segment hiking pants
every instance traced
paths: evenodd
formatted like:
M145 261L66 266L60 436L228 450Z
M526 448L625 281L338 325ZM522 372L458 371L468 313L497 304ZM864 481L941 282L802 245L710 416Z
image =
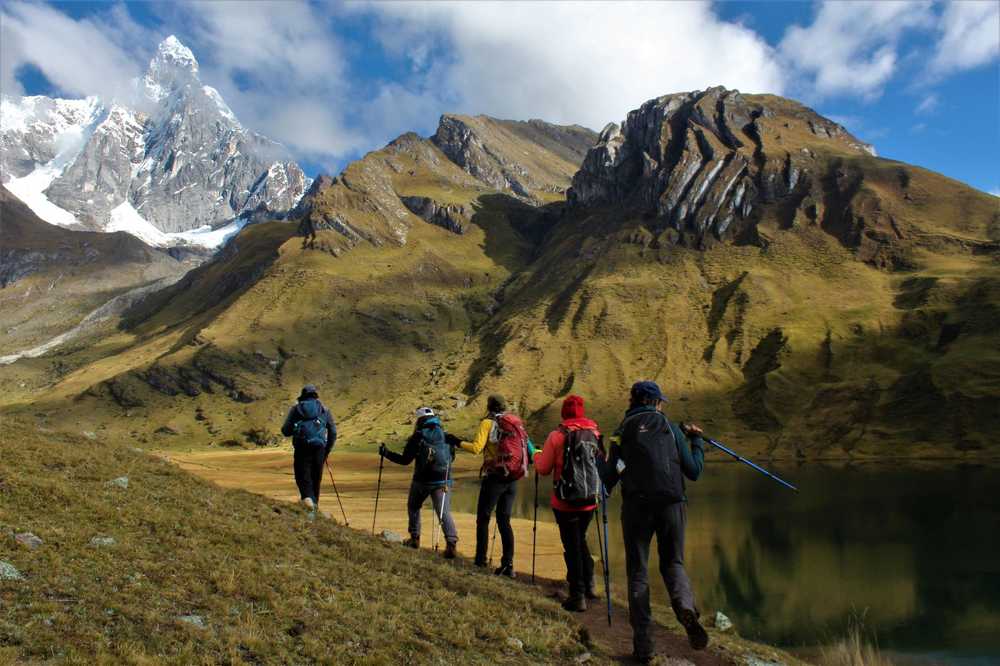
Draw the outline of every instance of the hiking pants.
M495 511L497 524L502 544L502 553L501 566L512 566L514 554L514 536L510 521L516 494L516 481L509 481L495 476L487 475L482 478L477 507L476 553L475 564L485 565L487 561L487 550L489 546L489 527L491 514Z
M564 557L567 568L567 578L570 596L576 596L583 595L587 589L593 587L594 564L587 541L587 531L594 514L594 510L580 511L562 511L553 509L564 549Z
M629 616L633 632L633 646L636 654L652 654L653 645L649 629L651 622L648 561L651 538L656 535L659 560L659 568L671 600L671 604L676 614L683 609L689 609L697 613L691 583L685 570L683 557L686 520L686 502L665 503L624 498L621 517L627 565Z
M320 446L313 446L306 444L301 444L294 449L293 465L296 483L298 487L301 499L310 498L318 505L324 464L327 457L327 448Z
M407 505L408 513L408 530L411 537L419 538L421 531L421 509L428 495L432 498L432 504L435 516L434 523L438 523L438 516L441 516L441 528L444 534L446 543L456 543L458 539L457 530L450 509L450 494L443 485L430 485L413 481L410 488Z

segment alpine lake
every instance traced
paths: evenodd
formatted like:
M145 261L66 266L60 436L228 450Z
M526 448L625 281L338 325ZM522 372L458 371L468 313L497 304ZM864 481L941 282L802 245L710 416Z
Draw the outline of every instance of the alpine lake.
M709 452L701 480L688 484L689 504L685 562L705 619L723 611L742 636L780 646L806 657L846 636L850 626L860 626L864 636L895 661L906 664L1000 665L1000 463L962 464L955 462L765 463L765 467L799 487L794 493L746 466ZM607 504L612 591L625 598L625 565L620 524L620 495L615 491ZM457 480L453 501L455 509L475 514L478 484L475 478ZM534 481L530 477L520 482L514 517L533 518ZM654 604L670 607L653 546L649 565ZM538 521L555 522L549 507L550 481L540 480ZM599 518L588 531L592 551L598 557Z

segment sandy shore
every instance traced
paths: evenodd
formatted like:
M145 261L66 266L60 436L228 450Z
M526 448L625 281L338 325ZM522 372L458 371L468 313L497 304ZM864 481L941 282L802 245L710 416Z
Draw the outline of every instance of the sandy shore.
M186 470L226 488L242 489L283 501L294 502L299 499L292 471L292 455L289 448L249 451L241 450L182 453L164 451L161 455ZM336 483L352 528L371 532L379 459L372 453L335 452L329 457ZM406 500L413 468L398 466L387 461L384 470L375 533L388 529L405 536L407 531ZM536 574L558 580L565 577L562 548L555 523L539 520L536 549ZM514 518L512 522L515 534L515 568L520 574L531 575L532 521ZM454 515L459 533L459 553L471 559L475 555L475 515L456 511ZM456 461L454 475L458 483L477 484L479 458L460 454ZM329 475L325 475L322 490L322 507L335 521L344 522L329 480ZM422 513L422 547L431 549L433 540L432 524L438 530L429 499ZM520 493L533 492L532 481L528 478L521 482ZM497 542L494 553L494 565L498 565L501 545ZM438 546L443 552L444 544L439 531ZM538 511L550 511L545 506Z

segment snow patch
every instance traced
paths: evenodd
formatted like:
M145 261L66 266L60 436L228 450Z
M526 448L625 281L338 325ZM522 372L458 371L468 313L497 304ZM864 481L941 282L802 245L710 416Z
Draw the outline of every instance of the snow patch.
M135 236L152 246L165 247L189 244L211 249L221 246L246 225L246 219L237 219L222 227L215 229L208 225L184 232L166 233L159 230L135 209L127 200L111 211L111 220L106 228L107 232L123 231Z
M77 157L83 148L92 130L84 125L65 126L55 139L56 156L49 162L37 168L29 174L20 178L12 179L6 183L7 188L44 221L60 226L69 227L76 226L80 224L73 214L50 201L44 192L51 184Z
M163 246L169 244L169 236L158 229L137 212L130 202L125 201L113 209L110 214L110 220L105 228L106 232L124 231L142 240L148 244L156 246Z
M247 219L237 218L225 226L214 229L207 225L194 230L169 234L170 237L208 248L215 248L220 247L236 234L247 224Z
M226 103L218 91L214 88L206 85L207 86L203 86L203 91L209 98L213 100L218 110L224 117L235 125L241 127L238 120L230 108Z

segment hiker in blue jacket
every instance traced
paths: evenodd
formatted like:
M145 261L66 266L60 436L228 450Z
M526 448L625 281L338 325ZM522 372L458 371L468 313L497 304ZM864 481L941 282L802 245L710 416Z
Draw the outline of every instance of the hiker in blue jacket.
M427 497L431 497L435 516L439 519L446 543L444 554L445 559L455 559L458 537L457 530L451 514L448 489L452 486L451 469L455 454L455 447L459 445L460 439L445 432L439 419L431 407L421 407L414 412L417 419L414 431L408 440L401 455L388 449L384 444L380 445L379 454L394 463L404 466L416 461L407 503L409 539L404 542L408 547L419 548L421 529L420 511Z
M328 409L320 402L316 386L309 384L303 388L296 404L290 410L281 429L282 435L293 438L294 455L293 464L296 483L300 493L301 503L308 511L315 511L318 507L323 468L338 436L334 420Z

